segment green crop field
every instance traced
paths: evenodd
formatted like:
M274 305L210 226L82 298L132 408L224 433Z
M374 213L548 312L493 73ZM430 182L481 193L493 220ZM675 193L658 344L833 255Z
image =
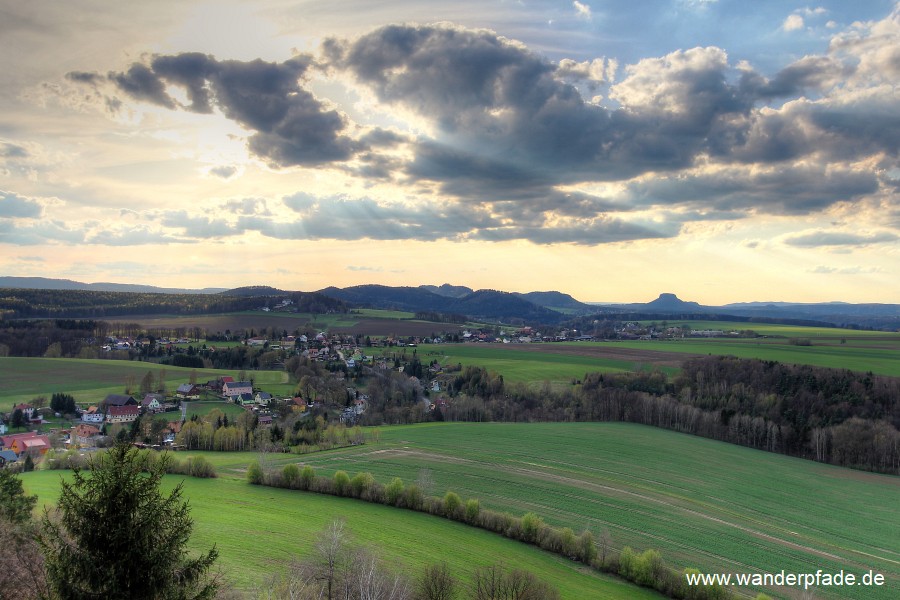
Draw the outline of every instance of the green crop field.
M379 442L312 455L272 459L310 464L327 476L340 468L352 474L367 470L384 484L396 475L408 482L423 480L435 496L452 489L464 497L478 497L484 507L521 514L532 510L553 525L610 532L612 543L617 549L627 544L637 549L658 548L666 561L680 568L691 566L706 572L805 572L846 570L860 575L871 569L888 577L885 587L817 591L825 597L867 598L900 598L900 478L844 469L638 425L611 423L533 424L471 424L449 423L381 428ZM224 473L235 468L220 464Z
M412 575L428 564L445 561L454 573L462 578L479 566L486 566L501 561L508 566L528 570L557 587L565 599L576 600L584 599L659 598L657 594L590 571L579 564L482 530L428 515L354 500L279 489L251 486L240 478L198 479L166 476L166 492L178 481L184 480L184 497L189 500L195 528L189 546L198 552L215 544L220 553L218 565L236 587L248 590L264 585L267 577L285 568L294 557L302 557L310 552L316 534L335 519L344 519L356 542L378 549L378 554L393 568L404 566ZM22 475L27 491L39 495L39 506L55 502L58 496L60 476L59 471L38 471Z
M784 363L809 365L830 368L835 368L900 377L900 336L894 336L891 340L874 338L864 342L857 340L842 345L838 340L830 343L813 340L810 346L793 345L785 339L731 339L725 338L610 342L589 343L584 345L611 350L628 349L644 352L651 359L654 352L675 353L694 355L731 355L736 357L778 361Z
M897 334L888 332L846 329L842 328L776 324L739 321L709 321L687 320L666 321L666 327L679 327L686 326L692 330L721 330L725 332L732 331L752 330L758 334L766 336L830 338L838 339L842 338L853 339L859 338L868 339L883 337L892 337L897 340ZM648 325L652 323L660 326L663 321L641 321L642 324Z
M551 344L515 345L486 344L442 344L438 345L421 345L416 348L392 348L374 349L374 354L389 356L404 353L409 357L414 349L421 362L427 364L436 359L441 365L454 365L458 364L480 366L503 375L505 382L539 382L546 381L568 383L573 379L580 379L588 372L600 371L607 372L624 372L638 367L635 361L613 357L587 356L555 352L556 346Z
M136 361L122 361L93 359L63 359L0 357L0 379L4 383L0 393L0 411L8 411L16 404L29 401L36 396L44 396L49 399L53 393L71 393L79 403L93 403L101 401L108 393L124 393L126 379L133 376L135 389L149 370L157 378L163 369L168 388L171 392L179 385L188 382L193 369L159 365ZM251 371L254 382L272 393L290 393L292 387L286 380L286 373L282 371ZM224 375L238 377L238 371L207 369L196 369L197 379L202 382Z

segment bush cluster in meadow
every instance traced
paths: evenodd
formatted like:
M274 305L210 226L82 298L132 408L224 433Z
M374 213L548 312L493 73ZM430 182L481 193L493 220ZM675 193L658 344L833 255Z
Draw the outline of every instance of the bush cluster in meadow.
M338 470L330 477L317 475L313 467L288 464L280 469L266 470L255 460L247 468L248 483L359 499L375 503L422 512L457 521L502 535L585 564L595 569L617 575L640 586L652 588L671 598L690 600L726 600L734 597L730 591L720 586L688 586L685 574L666 565L658 551L651 549L639 554L627 546L618 554L610 552L608 533L598 542L587 528L578 535L569 527L556 528L546 523L532 511L519 516L482 508L478 499L472 498L464 500L455 492L449 491L442 497L426 496L416 483L407 484L396 477L386 484L378 483L372 474L362 471L351 478L346 471Z
M182 461L170 453L161 453L154 450L145 449L138 451L137 455L139 460L152 467L162 461L165 465L165 473L170 474L178 474L200 478L213 478L217 477L214 465L202 456L190 456ZM96 462L106 460L106 451L90 453L72 449L64 451L52 450L45 456L42 462L42 468L48 470L88 469L93 455Z

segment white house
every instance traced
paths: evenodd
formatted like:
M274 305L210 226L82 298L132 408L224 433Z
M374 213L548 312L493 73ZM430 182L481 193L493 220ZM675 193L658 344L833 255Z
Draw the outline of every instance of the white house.
M244 393L252 395L253 391L251 382L239 381L234 381L230 382L226 382L223 386L223 395L230 400L232 400Z

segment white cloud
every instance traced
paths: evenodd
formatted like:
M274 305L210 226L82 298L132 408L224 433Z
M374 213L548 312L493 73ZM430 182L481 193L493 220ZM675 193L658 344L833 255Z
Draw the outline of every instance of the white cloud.
M792 14L786 18L782 26L785 31L794 31L803 29L805 24L802 16L797 14Z
M588 20L592 20L592 14L590 6L576 0L573 2L573 6L576 12L576 16L581 19Z

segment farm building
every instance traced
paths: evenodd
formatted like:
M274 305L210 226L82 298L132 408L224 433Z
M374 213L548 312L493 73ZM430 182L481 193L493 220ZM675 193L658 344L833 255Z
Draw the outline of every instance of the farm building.
M138 402L133 396L117 394L108 394L100 406L107 410L111 407L138 406Z
M137 420L140 415L140 410L138 406L134 405L127 405L125 406L112 406L107 410L106 419L107 423L127 423Z
M226 382L223 386L223 395L233 401L242 394L251 394L252 396L253 391L251 382L246 382L242 381L240 382L232 381L230 382Z
M182 384L176 389L175 396L182 399L199 400L201 391L199 387L193 384L187 383L189 384Z

